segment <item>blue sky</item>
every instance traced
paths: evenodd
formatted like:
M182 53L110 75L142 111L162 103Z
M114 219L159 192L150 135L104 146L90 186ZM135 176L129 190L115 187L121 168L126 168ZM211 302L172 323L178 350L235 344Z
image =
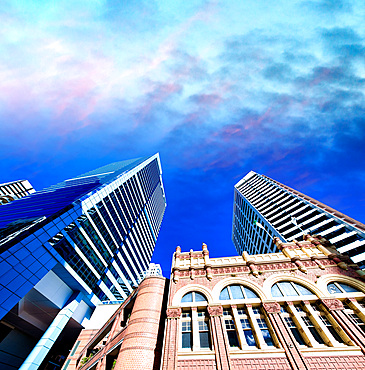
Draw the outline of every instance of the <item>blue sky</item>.
M235 255L231 237L233 185L252 169L301 191L364 223L365 98L365 5L363 1L328 0L310 1L151 1L8 1L4 0L0 10L0 138L0 183L26 177L38 189L113 161L160 153L168 205L153 260L162 264L166 276L169 271L172 253L178 244L183 250L200 249L202 241L207 243L212 256Z

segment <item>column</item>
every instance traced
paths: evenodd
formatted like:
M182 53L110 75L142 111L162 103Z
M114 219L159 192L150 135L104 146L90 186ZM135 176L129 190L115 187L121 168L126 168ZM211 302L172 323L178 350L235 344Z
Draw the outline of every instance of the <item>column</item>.
M344 312L344 307L341 301L337 299L323 299L319 301L330 313L346 334L356 345L360 347L362 352L365 354L365 348L364 341L365 343L365 338L362 332L354 325L352 321L348 319L348 318Z
M167 318L165 334L165 346L163 355L163 359L162 370L177 370L177 356L179 337L179 320L178 320L181 316L182 308L177 308L169 307L166 312Z
M252 305L246 304L247 311L251 325L251 327L253 330L256 336L256 337L258 348L262 349L263 348L267 348L267 345L264 339L258 324L254 316Z
M235 325L238 335L239 340L240 348L243 349L248 347L244 334L240 320L237 309L237 306L235 305L231 305L232 313Z
M53 345L68 322L79 305L82 299L83 295L82 293L76 293L71 297L71 301L63 308L61 310L57 315L42 337L28 356L22 365L18 370L35 370L39 367Z
M210 325L212 332L213 344L215 353L217 370L229 370L233 369L230 358L229 351L229 346L228 339L226 335L224 330L223 319L223 308L220 304L219 306L208 306L208 311L210 318Z
M193 342L192 350L195 351L199 350L200 348L199 328L198 319L197 307L192 307L191 310L192 315L191 326L192 330Z
M303 337L304 341L305 341L307 346L312 347L317 345L317 341L314 338L312 334L305 323L304 322L302 318L299 314L294 305L293 302L287 302L287 306L289 311L292 315L293 320L297 325L299 330Z
M263 307L267 314L271 324L280 343L282 348L284 349L285 353L290 365L293 370L308 370L308 369L301 354L298 346L296 342L293 338L291 332L287 328L280 314L280 305L276 302L272 302L268 303L263 303Z
M324 324L316 311L314 310L309 301L303 301L305 309L307 312L313 319L315 323L314 325L317 330L319 334L327 345L332 347L338 345L342 345L342 343L338 342L332 335L325 324ZM329 319L326 316L327 320Z

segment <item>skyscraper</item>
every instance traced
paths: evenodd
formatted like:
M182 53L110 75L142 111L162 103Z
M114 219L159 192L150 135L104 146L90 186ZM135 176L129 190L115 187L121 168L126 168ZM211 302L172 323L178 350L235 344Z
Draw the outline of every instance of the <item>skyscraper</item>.
M276 236L285 242L300 238L306 232L319 234L334 244L338 251L349 255L361 268L365 269L365 225L333 209L318 201L272 179L266 176L251 171L235 185L232 239L238 253L245 251L249 253L268 253L276 251L271 239Z
M65 328L81 328L82 319L89 317L95 305L105 301L123 301L138 283L140 273L148 269L166 206L159 155L113 163L65 181L0 207L0 306L1 332L4 337L0 337L0 362L3 369L21 365L25 358L22 369L36 368L44 358L45 348L50 348ZM13 343L27 343L19 350Z
M10 202L16 199L19 199L30 194L35 192L35 191L31 184L30 184L28 180L20 180L16 181L0 184L0 205L9 203Z

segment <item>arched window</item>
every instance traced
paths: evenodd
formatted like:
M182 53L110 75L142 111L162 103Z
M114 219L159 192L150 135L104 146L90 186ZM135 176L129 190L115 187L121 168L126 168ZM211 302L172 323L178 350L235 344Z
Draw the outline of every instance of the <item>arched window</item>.
M241 285L230 285L225 288L221 291L219 299L222 300L227 300L246 299L259 298L256 293L255 293L250 289Z
M308 289L301 285L300 284L289 281L282 281L277 283L272 286L271 291L273 297L291 297L296 296L311 295L315 294Z
M344 283L332 282L327 285L327 289L330 294L345 293L362 292L357 289Z
M182 303L193 302L206 302L207 300L203 294L194 291L188 293L183 296L181 301Z

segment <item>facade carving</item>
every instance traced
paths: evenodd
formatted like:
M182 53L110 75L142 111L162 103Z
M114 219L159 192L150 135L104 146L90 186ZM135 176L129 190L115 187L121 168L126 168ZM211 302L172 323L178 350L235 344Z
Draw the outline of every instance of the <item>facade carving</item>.
M222 316L223 314L223 307L221 306L208 306L207 308L208 312L211 317L216 316Z
M341 301L337 299L322 299L321 301L327 309L331 311L336 310L343 310L344 308L344 307Z
M181 308L168 308L166 311L166 315L167 319L176 319L180 318L181 314Z
M276 302L271 302L273 303L263 303L263 307L268 314L279 313L280 313L280 304Z

